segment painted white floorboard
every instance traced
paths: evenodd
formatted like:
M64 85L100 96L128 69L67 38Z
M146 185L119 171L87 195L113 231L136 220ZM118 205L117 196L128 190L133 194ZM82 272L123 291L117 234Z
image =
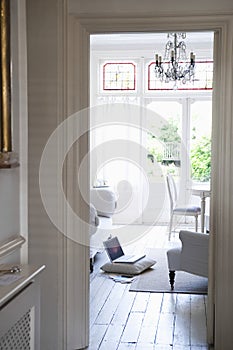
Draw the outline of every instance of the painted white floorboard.
M95 321L95 323L100 324L109 324L111 321L115 313L117 308L121 301L122 295L124 294L125 286L124 284L119 284L115 283L111 291L111 292L105 302L97 317Z
M118 350L135 350L136 348L136 344L132 343L121 343L117 349ZM111 350L113 350L112 348Z
M155 342L156 333L157 333L158 324L160 317L160 312L163 299L163 294L161 293L150 293L149 296L150 296L147 304L147 308L145 314L140 332L138 340L138 348L143 346L147 348L151 348L151 347Z
M191 295L191 345L194 346L201 346L206 345L207 339L206 335L207 333L206 317L205 306L205 300L203 295Z
M143 292L145 293L136 293L136 296L134 300L134 303L132 307L131 312L141 312L145 313L145 312L147 308L148 300L149 302L150 293Z
M127 321L133 305L135 297L136 297L136 293L132 293L128 291L129 287L127 284L127 289L125 289L125 291L123 295L116 311L114 315L113 316L111 323L114 325L118 325L118 324L122 325L126 325Z
M93 301L90 305L90 325L91 327L94 323L103 306L107 299L110 295L111 291L112 290L114 286L114 282L108 279L105 279L105 282L104 282L93 300Z
M119 344L120 338L124 330L124 325L114 325L110 324L104 337L100 347L101 350L106 349L117 349Z
M154 350L154 346L153 344L149 344L145 343L143 344L140 343L136 345L136 350Z
M131 312L129 315L129 317L124 330L123 334L121 338L121 342L126 343L137 343L139 336L142 323L144 317L144 313L140 312Z
M154 347L155 350L173 350L172 346L170 345L168 345L156 344Z
M92 326L91 330L90 344L88 348L90 350L95 350L99 349L99 347L102 341L107 330L108 325L93 325L93 328Z
M191 315L191 299L190 295L182 294L178 294L177 297L176 307L175 318L174 334L173 339L173 345L176 346L190 346L190 341L191 341L190 337Z
M159 320L157 333L156 338L156 344L161 345L172 345L173 341L173 329L174 325L175 317L174 313L161 313L160 316Z

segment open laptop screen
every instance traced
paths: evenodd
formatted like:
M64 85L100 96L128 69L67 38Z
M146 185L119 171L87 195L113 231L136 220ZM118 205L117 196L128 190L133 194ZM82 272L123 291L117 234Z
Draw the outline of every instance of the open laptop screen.
M118 258L124 255L123 249L122 248L117 237L115 237L103 242L103 243L109 257L111 261L113 261Z

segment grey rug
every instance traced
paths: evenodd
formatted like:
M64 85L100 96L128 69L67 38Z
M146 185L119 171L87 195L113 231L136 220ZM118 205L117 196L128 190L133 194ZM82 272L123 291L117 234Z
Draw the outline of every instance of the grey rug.
M139 292L169 293L199 294L207 294L208 282L207 278L194 275L181 271L177 271L175 278L174 290L171 292L169 281L169 273L167 263L166 250L160 249L155 249L150 251L150 257L153 257L157 262L154 266L141 274L131 283L130 291Z

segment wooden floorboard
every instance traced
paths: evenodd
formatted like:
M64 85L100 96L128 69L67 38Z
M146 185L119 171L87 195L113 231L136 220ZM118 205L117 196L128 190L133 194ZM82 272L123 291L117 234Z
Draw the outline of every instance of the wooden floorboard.
M167 293L161 293L129 292L130 284L121 284L115 282L102 272L100 268L108 259L105 252L96 255L94 265L94 271L90 276L90 341L89 350L204 350L208 349L206 333L206 312L207 296L198 295ZM127 246L127 252L142 253L151 248L164 248L168 249L178 243L178 231L172 235L171 242L168 241L167 230L166 226L155 227L148 233L129 246Z

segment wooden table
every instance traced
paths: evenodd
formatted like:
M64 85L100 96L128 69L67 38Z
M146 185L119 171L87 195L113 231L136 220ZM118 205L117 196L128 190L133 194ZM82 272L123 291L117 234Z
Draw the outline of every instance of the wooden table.
M211 196L211 190L208 188L201 188L195 187L193 188L192 189L192 195L195 195L200 197L201 199L201 232L204 232L205 220L205 214L206 198Z

